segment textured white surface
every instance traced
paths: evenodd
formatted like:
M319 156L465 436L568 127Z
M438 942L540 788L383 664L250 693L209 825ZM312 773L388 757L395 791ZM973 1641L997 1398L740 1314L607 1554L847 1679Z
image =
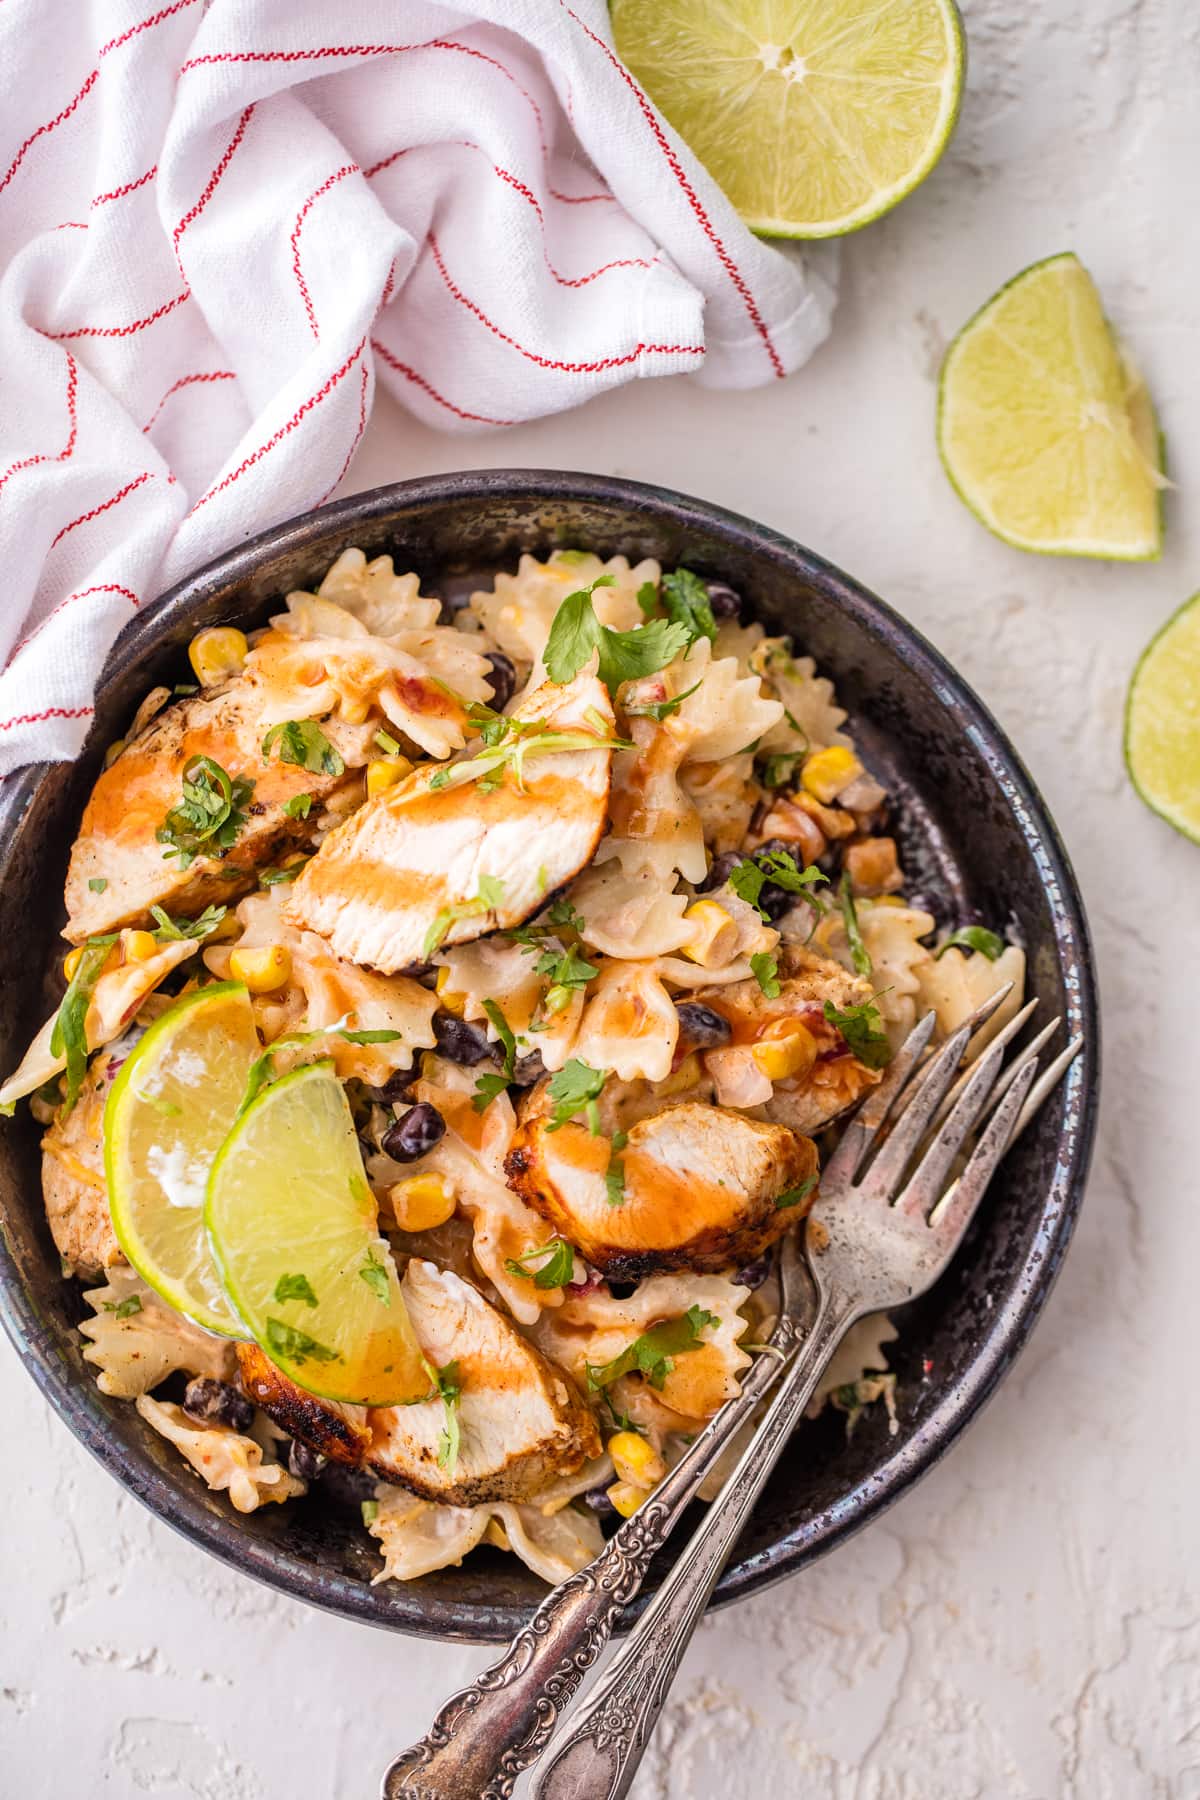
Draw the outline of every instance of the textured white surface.
M1199 140L1200 18L1186 0L980 0L969 8L971 88L954 148L924 189L892 217L844 246L844 290L833 341L797 379L768 391L716 396L679 382L634 388L542 425L463 445L380 412L348 486L474 463L561 465L660 480L753 514L822 550L894 602L953 659L1009 728L1062 827L1092 911L1105 1005L1108 1093L1085 1217L1046 1316L1007 1386L945 1463L878 1524L811 1572L703 1627L637 1788L638 1800L712 1800L766 1794L829 1800L1192 1800L1200 1795L1200 1583L1195 1552L1194 1270L1200 1248L1194 1172L1200 1161L1195 1042L1200 963L1195 925L1200 853L1144 812L1122 777L1119 716L1127 673L1149 632L1198 584L1200 537L1188 511L1200 458L1200 375L1194 358L1200 243L1192 225ZM410 1643L326 1618L234 1577L158 1525L94 1466L45 1409L12 1354L0 1353L8 1458L0 1502L0 1787L6 1795L357 1800L374 1792L378 1769L486 1653ZM1037 256L1076 248L1149 373L1181 491L1169 501L1168 553L1159 567L1130 568L1030 559L991 540L962 509L940 474L933 445L934 370L944 340L999 283Z

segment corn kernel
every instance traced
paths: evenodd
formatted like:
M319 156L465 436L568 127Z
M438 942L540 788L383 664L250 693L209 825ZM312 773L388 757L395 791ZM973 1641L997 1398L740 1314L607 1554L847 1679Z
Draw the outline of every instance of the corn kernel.
M144 962L157 953L159 946L153 933L143 930L126 930L121 933L121 942L126 962Z
M664 1097L680 1092L684 1092L698 1084L702 1077L702 1071L697 1053L692 1052L683 1059L677 1068L662 1082L655 1084L655 1092L658 1097Z
M461 1018L465 1014L466 994L450 989L451 971L446 967L439 967L436 979L436 991L441 1008Z
M730 914L715 901L701 900L689 907L683 915L685 921L692 926L692 937L680 948L683 955L703 967L712 967L728 961L737 946L737 926Z
M606 1490L608 1499L623 1518L630 1518L648 1496L648 1490L625 1482L616 1482Z
M84 946L78 946L69 951L63 962L63 975L68 982L72 980L84 954Z
M801 780L805 789L823 804L831 804L844 789L863 772L862 765L851 749L840 747L832 747L813 753L803 765Z
M412 1232L430 1230L446 1223L454 1213L456 1201L453 1189L440 1175L431 1173L409 1177L395 1184L388 1191L398 1228Z
M761 1073L772 1081L786 1080L806 1072L816 1060L817 1046L812 1036L802 1024L792 1021L786 1034L764 1039L753 1046L752 1057Z
M367 767L366 778L367 795L371 797L384 792L396 785L412 772L413 764L404 756L388 756L371 762Z
M346 723L352 725L360 725L365 723L370 713L370 703L366 698L355 696L349 697L343 696L341 702L341 716Z
M256 947L238 947L233 950L230 957L230 975L236 981L242 982L252 994L270 993L285 985L290 979L292 971L291 953L285 945L270 944Z
M189 661L201 685L205 687L215 686L241 672L248 652L248 642L244 633L234 627L212 627L199 632L189 646Z
M646 1439L634 1431L624 1430L616 1433L608 1442L606 1447L612 1459L616 1473L622 1482L644 1489L651 1489L662 1479L666 1469L663 1459Z

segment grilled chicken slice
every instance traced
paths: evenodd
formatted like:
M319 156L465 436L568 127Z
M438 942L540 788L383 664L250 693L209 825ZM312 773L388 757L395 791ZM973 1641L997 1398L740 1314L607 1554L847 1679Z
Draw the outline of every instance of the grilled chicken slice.
M529 754L521 784L511 763L497 782L455 779L455 765L419 769L404 782L372 800L328 836L295 885L286 910L291 922L326 936L339 956L391 973L429 956L433 947L471 940L494 929L516 926L534 913L550 892L574 876L592 857L604 828L611 770L613 714L607 692L595 676L583 674L564 687L546 683L511 715L518 725L538 724L551 733L584 732L596 738L598 747Z
M509 1184L592 1263L614 1279L626 1281L680 1268L712 1273L754 1260L810 1207L819 1163L814 1144L781 1125L763 1123L724 1108L685 1100L634 1124L619 1158L614 1159L610 1140L573 1121L549 1131L545 1082L529 1096L506 1166ZM623 1197L614 1204L606 1177L615 1159L624 1173Z
M401 1288L420 1347L434 1369L457 1363L459 1450L453 1469L437 1461L448 1412L441 1398L400 1407L367 1409L338 1407L300 1391L252 1345L238 1345L243 1385L255 1402L288 1431L340 1463L362 1467L429 1500L465 1507L489 1500L532 1498L555 1477L574 1471L601 1452L594 1419L565 1374L549 1362L470 1284L430 1263L414 1259L409 1264Z
M73 1270L90 1274L126 1263L113 1228L109 1206L104 1162L103 1115L108 1092L131 1045L121 1042L101 1052L91 1063L74 1108L45 1132L42 1143L42 1171L43 1193L51 1234L61 1257Z
M253 886L255 870L311 839L318 804L356 776L329 776L281 761L277 749L264 761L262 743L271 723L260 688L244 675L219 691L169 705L132 739L94 785L71 854L64 896L69 918L64 934L74 943L125 926L148 923L150 906L160 905L173 915L193 915ZM242 777L255 783L236 841L219 857L200 856L185 869L155 834L182 798L182 772L191 758L203 755L213 760L232 778ZM309 819L287 817L283 804L304 792L314 797Z

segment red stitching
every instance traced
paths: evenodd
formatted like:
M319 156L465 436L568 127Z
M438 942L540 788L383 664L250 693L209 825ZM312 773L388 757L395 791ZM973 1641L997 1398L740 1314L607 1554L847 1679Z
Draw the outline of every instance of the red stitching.
M39 453L12 464L0 478L0 489L12 475L26 468L49 461L63 462L69 459L74 450L77 437L77 412L78 366L71 352L65 352L67 363L67 382L66 399L69 422L69 431L67 443L64 449L53 457L45 453Z
M136 191L154 178L157 173L157 164L149 169L140 177L114 190L96 196L90 203L93 209L101 205L118 199Z
M322 402L344 377L364 348L366 341L365 336L353 352L333 375L329 377L320 389L301 405L288 421L269 439L219 482L202 495L192 508L189 517L244 474L293 430L310 411Z
M186 288L173 299L157 308L153 313L124 326L102 327L80 327L66 332L47 334L57 342L86 337L109 338L119 338L135 334L171 312L190 298L190 290Z
M523 181L501 166L492 162L483 146L472 140L442 140L455 146L470 148L484 156L495 174L528 201L535 211L542 226L544 239L546 232L545 214L535 194ZM543 240L543 258L552 277L564 288L578 288L586 285L610 269L622 267L651 267L654 259L636 258L615 259L587 274L574 278L565 277L553 266ZM365 178L370 179L386 170L414 149L431 147L414 145L402 148L364 171Z
M314 337L319 340L320 334L309 291L302 272L299 251L299 239L304 220L316 201L344 178L360 171L356 162L341 167L310 195L299 212L291 237L293 271L300 290L309 324Z
M143 428L143 434L148 433L157 420L166 403L175 393L192 384L215 382L238 379L234 371L214 371L193 373L180 378L166 391L147 424Z
M100 61L112 51L123 45L142 31L155 25L185 7L196 3L196 0L174 0L174 3L130 28L126 32L103 45L97 53L97 64L73 99L52 119L36 129L24 142L0 183L0 194L5 189L17 171L28 151L37 140L55 129L70 117L98 80Z
M203 211L223 176L244 137L250 119L255 109L253 103L244 109L228 146L197 202L175 226L172 236L172 242L180 272L184 274L178 253L179 240L189 226Z
M346 473L365 430L367 420L366 407L366 397L368 382L368 370L365 363L361 371L360 402L360 411L358 429L338 476L317 502L318 506L323 504L335 490Z
M20 725L40 722L52 718L72 719L88 716L94 712L93 706L89 705L78 708L50 707L38 713L17 716L0 722L0 732Z
M752 323L762 339L775 375L782 380L786 372L748 284L722 242L686 175L642 89L604 41L582 21L565 0L559 0L559 4L568 15L603 53L633 93L653 135L726 272L742 299Z
M135 610L141 605L138 597L129 589L119 584L100 584L84 590L74 592L59 602L31 632L16 644L5 665L6 670L13 663L22 650L38 636L60 612L76 600L98 593L114 593L122 595L130 601Z
M705 353L703 346L648 344L640 342L631 350L619 356L612 356L587 362L572 362L546 358L522 345L488 318L479 306L467 297L454 283L445 267L435 235L431 231L428 240L434 261L449 293L470 311L499 339L538 366L565 372L598 372L611 368L626 366L645 354L683 355L688 354L702 357Z
M438 392L426 378L398 359L377 339L371 339L372 349L396 372L422 389L437 403L455 415L467 421L502 427L513 426L520 421L495 418L464 410Z
M88 223L79 221L64 221L53 229L58 230L72 228L88 230Z
M78 526L95 518L111 508L128 495L153 477L153 471L144 471L141 475L121 489L108 500L84 513L63 527L51 542L50 551L54 548L62 538Z

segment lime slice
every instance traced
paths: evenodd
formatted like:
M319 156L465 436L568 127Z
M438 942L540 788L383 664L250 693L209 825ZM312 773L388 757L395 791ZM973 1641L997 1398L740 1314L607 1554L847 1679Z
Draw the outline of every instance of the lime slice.
M612 0L611 17L617 50L649 95L754 230L768 235L814 238L845 234L882 215L915 188L937 163L957 120L966 55L961 20L951 0L697 0Z
M947 352L941 375L938 426L940 452L946 471L965 503L992 532L1018 548L1047 553L1127 560L1156 559L1162 545L1161 491L1164 486L1160 440L1152 405L1142 380L1115 338L1092 280L1073 253L1065 253L1031 266L998 292L965 326Z
M210 1167L236 1116L250 1066L260 1049L247 990L238 983L207 987L180 1001L151 1026L122 1067L107 1099L104 1118L105 1160L110 1207L117 1239L133 1267L169 1304L203 1327L226 1335L244 1337L245 1329L230 1308L212 1259L204 1224L205 1190Z
M302 1388L333 1401L385 1406L428 1396L431 1379L410 1325L388 1244L377 1230L376 1205L365 1176L350 1108L330 1061L300 1067L264 1090L236 1123L211 1169L205 1213L214 1255L228 1295L247 1328L269 1358Z
M1127 699L1125 729L1125 760L1135 788L1147 805L1185 835L1200 843L1200 593L1185 603L1166 623L1144 651L1134 672Z

